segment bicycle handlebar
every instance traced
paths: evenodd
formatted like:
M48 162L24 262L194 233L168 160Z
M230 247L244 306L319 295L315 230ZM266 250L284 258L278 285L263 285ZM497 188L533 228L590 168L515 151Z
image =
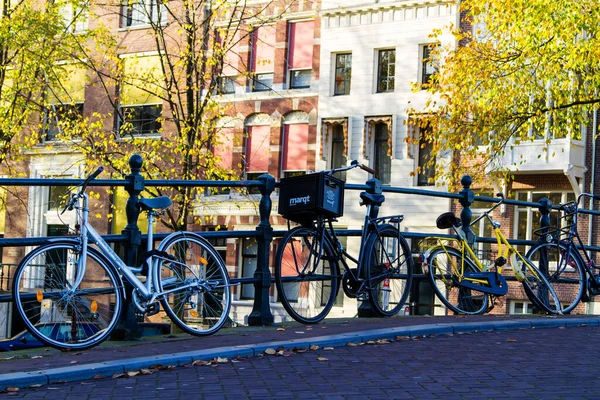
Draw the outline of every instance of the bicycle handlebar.
M504 197L503 193L497 193L497 197L500 197L500 201L493 205L493 206L483 213L473 221L471 222L469 226L473 226L475 224L480 220L488 215L505 201L505 197Z
M72 193L71 197L61 212L61 216L66 210L72 211L74 207L76 199L81 196L91 181L95 179L99 175L103 172L104 168L105 167L99 166L93 173L88 176L80 186L80 190L76 193Z
M342 172L356 168L359 168L371 174L376 177L376 171L368 166L360 163L356 160L352 160L350 165L349 166L333 169L329 171L329 175L332 175L336 173Z

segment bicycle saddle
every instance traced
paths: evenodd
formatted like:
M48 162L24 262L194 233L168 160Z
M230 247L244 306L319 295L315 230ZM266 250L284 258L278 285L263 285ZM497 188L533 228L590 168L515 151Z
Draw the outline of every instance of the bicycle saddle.
M455 216L453 212L446 212L437 217L436 226L440 229L448 229L452 227L457 227L461 225L461 220Z
M365 192L360 192L360 197L364 204L369 204L380 205L384 202L385 198L386 197L382 194L372 194Z
M172 203L171 199L166 196L161 196L154 198L143 198L138 201L138 205L140 209L144 211L148 211L154 209L163 209L169 207Z

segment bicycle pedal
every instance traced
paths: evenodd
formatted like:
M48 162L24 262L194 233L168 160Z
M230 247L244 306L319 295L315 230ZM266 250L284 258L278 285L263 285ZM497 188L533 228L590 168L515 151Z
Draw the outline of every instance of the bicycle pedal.
M369 294L365 292L361 292L356 294L356 299L360 301L368 301L369 299Z
M151 316L157 314L160 310L160 306L159 302L155 302L146 306L146 314L147 316Z

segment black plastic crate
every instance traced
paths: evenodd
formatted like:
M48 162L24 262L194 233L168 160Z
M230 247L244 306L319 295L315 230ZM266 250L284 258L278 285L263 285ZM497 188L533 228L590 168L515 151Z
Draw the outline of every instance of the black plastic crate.
M308 220L315 220L319 214L327 218L335 218L343 215L344 187L344 182L340 179L322 172L286 178L282 178L280 182L279 205L279 213L287 219L298 222L304 222Z

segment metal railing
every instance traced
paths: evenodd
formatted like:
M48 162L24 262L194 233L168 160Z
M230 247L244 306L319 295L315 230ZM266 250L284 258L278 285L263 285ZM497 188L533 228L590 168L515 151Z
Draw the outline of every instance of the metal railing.
M275 178L267 174L262 175L256 180L222 181L194 180L145 180L140 173L143 160L139 155L133 155L129 161L131 172L124 180L94 180L94 186L124 187L129 194L126 206L127 225L120 235L116 234L102 235L108 243L124 243L126 248L125 261L128 265L134 265L138 250L144 238L137 224L139 211L136 206L140 193L147 187L198 187L259 189L260 193L259 210L259 222L254 230L244 230L209 232L197 232L208 239L227 238L256 238L258 250L257 255L257 268L252 277L232 278L232 283L254 284L253 308L248 318L248 325L270 325L275 321L270 308L270 292L273 281L269 266L271 244L275 237L281 237L286 231L274 231L270 223L272 207L271 195L278 186ZM471 206L475 201L488 202L498 202L497 198L476 196L471 189L471 177L465 176L461 181L463 188L459 193L450 193L414 188L384 187L383 192L390 193L439 197L457 200L462 207L460 214L463 230L472 244L476 238L470 227L472 216ZM79 179L19 179L1 178L0 186L72 186L80 184L83 180ZM505 204L537 208L541 214L540 223L542 227L549 226L549 215L552 209L558 209L558 205L554 205L546 198L537 203L505 199ZM48 237L29 237L27 238L0 238L0 248L41 245ZM126 304L124 322L126 331L132 330L131 323L135 324L135 311L132 304ZM0 290L8 290L10 277L3 265L0 269ZM431 235L440 236L440 233L402 232L409 239L421 239ZM341 236L360 236L360 230L341 230L336 233ZM347 190L365 190L367 185L345 184ZM515 245L531 245L537 242L530 240L509 240ZM0 302L7 302L13 300L10 293L0 294ZM495 243L495 238L476 237L478 242ZM600 216L600 211L581 210L582 213ZM600 247L590 246L585 249L594 252L600 251ZM168 234L155 234L156 241L164 238ZM423 279L423 276L416 275L416 279Z

